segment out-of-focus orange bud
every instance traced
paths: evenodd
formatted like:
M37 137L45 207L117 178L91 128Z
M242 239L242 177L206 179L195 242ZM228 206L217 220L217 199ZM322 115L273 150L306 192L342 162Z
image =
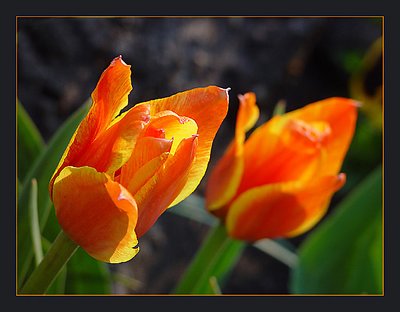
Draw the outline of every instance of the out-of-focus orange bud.
M245 141L245 133L256 123L258 116L255 93L247 93L243 96L239 96L240 104L237 119L235 138L228 147L226 152L213 169L207 182L206 195L206 205L208 210L225 222L228 233L234 238L252 241L264 238L290 237L302 234L313 226L324 216L333 194L345 184L345 174L339 172L354 133L357 116L357 102L346 98L329 98L282 115L278 115L259 127Z

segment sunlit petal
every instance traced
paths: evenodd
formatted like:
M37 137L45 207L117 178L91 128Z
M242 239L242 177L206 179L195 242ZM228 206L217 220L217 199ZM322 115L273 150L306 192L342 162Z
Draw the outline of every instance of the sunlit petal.
M136 255L138 251L137 245L138 243L135 231L138 215L136 202L126 189L116 182L112 181L107 174L98 172L94 169L89 167L65 167L56 178L54 185L54 204L57 218L64 232L94 258L101 261L115 263L128 261Z
M54 180L65 166L75 166L83 154L89 149L91 144L109 127L113 119L119 114L120 110L126 106L128 102L128 95L132 89L130 76L131 74L130 65L125 64L121 57L117 57L111 63L107 69L103 72L95 89L92 94L92 105L88 114L81 122L71 139L50 181L49 186L50 196L52 196L52 189Z
M137 203L139 210L138 224L136 228L136 232L139 238L152 226L157 219L171 204L176 197L181 192L187 181L191 167L193 166L198 144L198 139L196 135L190 138L182 140L175 154L170 156L161 167L138 191L132 190L132 194Z
M228 90L213 86L194 89L188 91L182 92L172 96L147 102L140 105L148 104L151 108L151 115L153 116L163 111L171 111L177 114L191 119L196 122L198 129L198 144L197 151L186 182L181 192L177 197L170 205L171 207L184 199L196 189L205 173L209 161L211 148L215 135L227 113L228 107Z

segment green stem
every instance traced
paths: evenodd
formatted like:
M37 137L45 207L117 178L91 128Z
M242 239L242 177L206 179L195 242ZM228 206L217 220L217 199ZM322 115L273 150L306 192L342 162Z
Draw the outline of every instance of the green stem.
M66 236L62 230L53 243L48 252L39 265L28 279L21 291L22 294L44 294L53 281L57 276L63 267L68 261L77 249L78 245Z
M215 294L215 286L213 289L213 285L217 282L220 284L236 263L246 244L245 242L232 239L227 234L224 225L219 224L211 230L206 239L197 253L175 289L173 293L180 294Z

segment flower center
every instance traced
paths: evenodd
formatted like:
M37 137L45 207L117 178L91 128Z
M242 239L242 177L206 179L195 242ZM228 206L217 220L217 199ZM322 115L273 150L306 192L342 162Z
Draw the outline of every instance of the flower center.
M294 141L296 143L292 146L295 148L303 148L306 150L312 149L310 151L317 149L320 149L324 143L329 137L331 133L331 129L328 123L322 121L308 122L302 120L294 119L289 121L288 126L290 135L287 138L287 143L293 144Z
M197 134L198 127L196 123L193 119L186 117L182 117L170 112L166 114L163 111L164 115L155 117L150 123L146 131L146 136L150 136L160 138L164 138L168 140L173 140L173 143L171 147L170 153L174 154L180 143L184 138L189 138L193 135Z

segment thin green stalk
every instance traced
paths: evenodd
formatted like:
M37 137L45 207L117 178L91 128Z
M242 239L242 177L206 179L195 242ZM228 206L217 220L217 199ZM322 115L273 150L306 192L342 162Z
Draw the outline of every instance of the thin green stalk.
M64 232L61 231L40 264L33 272L21 290L21 294L44 294L53 281L57 276L63 267L68 261L77 249L78 245L66 236Z
M36 266L42 261L43 257L43 251L41 243L41 233L39 224L37 200L37 180L32 178L31 185L31 189L29 201L29 213L30 225L32 241L34 249L35 262Z
M220 224L213 228L200 248L174 291L177 294L215 294L215 283L218 282L220 284L236 263L246 244L245 242L232 239L227 234L224 225Z

